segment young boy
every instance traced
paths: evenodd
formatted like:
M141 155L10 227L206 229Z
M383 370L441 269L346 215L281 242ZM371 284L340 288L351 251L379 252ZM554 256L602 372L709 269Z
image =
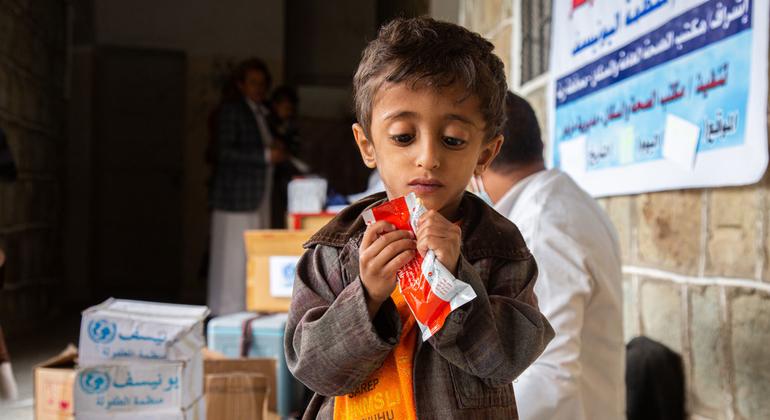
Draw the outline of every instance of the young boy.
M286 359L292 373L316 393L305 414L305 418L338 419L508 419L518 417L511 382L540 354L554 333L538 309L533 289L537 273L536 264L516 227L465 189L472 175L483 172L501 147L506 85L502 62L492 52L493 46L478 35L452 24L421 18L395 20L382 28L377 38L366 47L354 80L355 99L358 122L352 128L365 165L378 169L388 193L371 196L351 205L310 239L298 266L285 340ZM453 311L441 329L423 343L413 317L397 287L396 272L418 253L424 254L431 248L441 263L458 279L471 285L478 297ZM428 210L414 235L381 221L366 227L360 214L366 209L412 192L416 193Z

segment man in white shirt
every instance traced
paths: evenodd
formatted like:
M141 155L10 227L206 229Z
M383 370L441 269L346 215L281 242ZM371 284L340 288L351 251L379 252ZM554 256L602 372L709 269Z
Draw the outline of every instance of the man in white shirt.
M542 156L543 145L534 111L524 99L510 93L507 99L508 120L502 149L482 178L483 184L496 209L518 226L538 263L539 275L535 288L541 310L554 328L556 335L539 358L513 384L521 420L604 420L625 419L625 349L622 328L622 288L621 257L616 231L598 204L566 174L556 170L546 170Z

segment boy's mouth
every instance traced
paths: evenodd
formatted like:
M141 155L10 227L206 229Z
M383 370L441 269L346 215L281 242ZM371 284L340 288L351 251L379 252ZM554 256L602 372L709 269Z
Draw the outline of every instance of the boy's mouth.
M415 193L420 194L432 193L444 186L439 180L428 178L416 178L409 181L408 185Z

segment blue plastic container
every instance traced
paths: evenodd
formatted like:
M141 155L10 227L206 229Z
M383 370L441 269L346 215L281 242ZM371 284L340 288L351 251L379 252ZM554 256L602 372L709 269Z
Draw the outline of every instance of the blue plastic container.
M302 409L303 386L292 376L287 367L283 347L284 332L288 314L282 313L262 316L251 321L252 341L248 351L247 357L273 358L277 360L276 368L277 394L277 412L282 417L286 417ZM244 312L218 317L210 320L207 327L207 344L209 349L222 353L226 356L234 358L240 357L241 343L244 321L255 316L254 313Z

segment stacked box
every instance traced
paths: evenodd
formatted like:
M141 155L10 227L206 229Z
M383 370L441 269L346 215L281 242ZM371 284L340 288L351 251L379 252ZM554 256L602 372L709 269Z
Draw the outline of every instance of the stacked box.
M193 406L181 411L177 409L171 410L140 411L126 412L114 412L109 414L88 412L77 415L77 420L205 420L205 406L204 399L200 398Z
M301 409L304 387L292 376L287 367L283 345L284 332L288 314L283 313L260 316L250 322L251 336L251 342L246 357L272 358L276 359L276 381L277 413L283 417L289 416ZM208 322L207 332L208 348L221 353L230 358L240 357L244 321L255 318L255 313L244 312L215 318Z
M77 357L77 350L75 346L70 344L63 352L43 362L34 368L34 390L35 420L74 420L73 386L75 374L75 361Z
M203 395L203 322L209 311L205 306L178 305L110 299L83 312L80 337L79 364L74 387L75 412L78 418L125 418L190 419L197 418L197 406Z
M248 230L243 233L247 257L246 288L246 310L255 312L280 313L288 312L291 301L291 293L294 279L293 272L296 266L296 262L304 252L303 244L312 236L312 231ZM291 270L279 270L279 268L286 268L291 265ZM292 259L293 264L288 264Z

